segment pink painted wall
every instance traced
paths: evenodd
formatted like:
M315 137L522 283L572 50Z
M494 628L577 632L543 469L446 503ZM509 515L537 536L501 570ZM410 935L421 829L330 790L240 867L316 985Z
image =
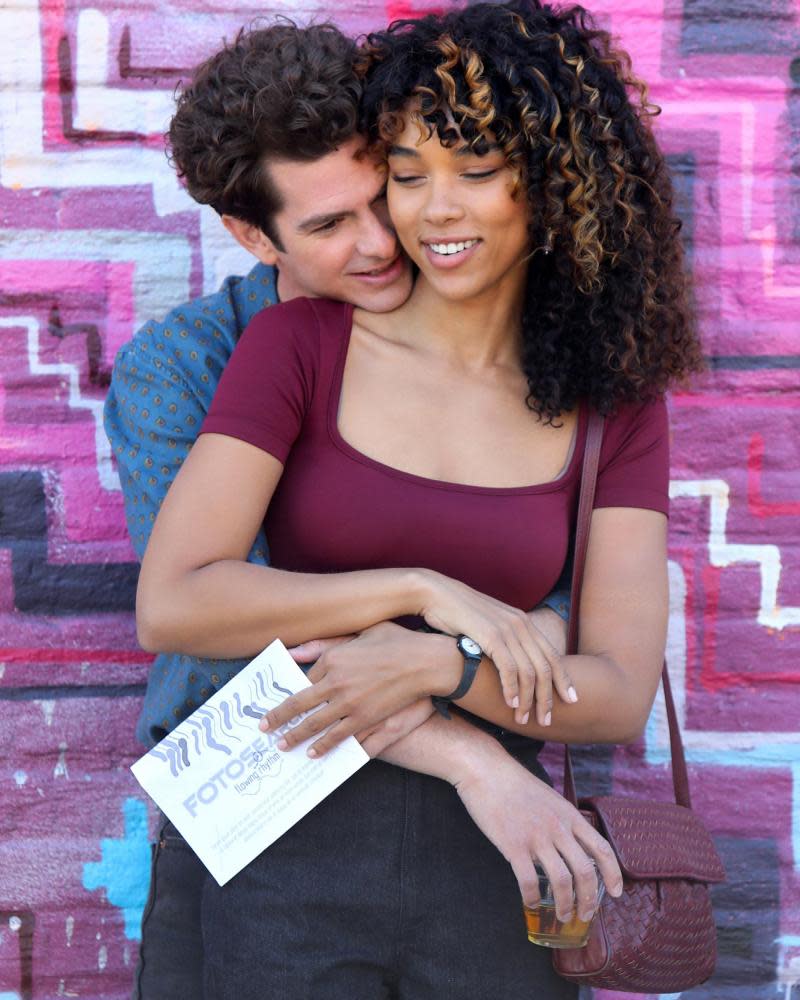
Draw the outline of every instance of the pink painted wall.
M83 5L79 0L31 0L0 8L0 768L0 999L127 996L146 884L148 811L127 768L138 752L132 732L149 658L137 649L129 607L136 572L125 531L119 487L99 422L113 353L139 324L247 266L209 212L199 212L178 187L162 155L159 136L170 114L172 89L182 72L253 16L282 10L300 17L332 12L318 0L227 8L216 2ZM673 397L670 661L685 729L698 809L710 821L731 879L717 893L721 964L714 980L690 995L723 1000L800 996L800 419L800 58L800 2L793 0L596 0L592 8L618 34L664 112L658 128L675 170L710 372L694 390ZM584 787L666 788L664 718L658 704L640 747L585 756ZM339 22L354 33L423 8L424 0L357 1L344 7Z

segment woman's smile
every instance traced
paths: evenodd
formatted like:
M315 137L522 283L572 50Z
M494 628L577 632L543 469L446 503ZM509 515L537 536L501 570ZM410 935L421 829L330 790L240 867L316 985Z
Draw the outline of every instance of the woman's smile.
M473 258L478 250L482 241L476 238L458 239L451 237L447 239L443 238L425 239L420 241L431 264L435 267L443 269L452 269Z
M413 107L406 112L404 127L389 150L389 176L387 192L389 210L398 238L420 271L418 280L429 285L450 302L473 300L487 294L496 297L499 285L505 286L510 301L525 284L526 261L530 245L528 204L524 197L514 196L514 176L501 149L487 132L481 154L465 141L444 145L436 131L421 133Z

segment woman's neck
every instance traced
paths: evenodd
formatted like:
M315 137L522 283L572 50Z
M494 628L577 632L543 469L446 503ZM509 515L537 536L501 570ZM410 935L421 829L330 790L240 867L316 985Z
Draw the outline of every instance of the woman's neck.
M518 367L520 358L521 326L524 295L524 281L488 290L482 296L461 300L444 298L420 275L407 302L392 314L394 329L405 339L467 368L476 369L508 364Z

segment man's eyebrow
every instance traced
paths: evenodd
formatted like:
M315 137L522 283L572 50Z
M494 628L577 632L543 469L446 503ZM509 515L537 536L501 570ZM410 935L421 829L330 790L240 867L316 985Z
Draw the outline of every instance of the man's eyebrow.
M419 158L420 154L416 149L409 147L394 145L389 148L388 153L389 156L395 156ZM478 154L469 144L464 144L454 149L455 156L466 157L476 155L486 155L484 154ZM487 153L500 151L500 146L496 143L487 143L485 151Z

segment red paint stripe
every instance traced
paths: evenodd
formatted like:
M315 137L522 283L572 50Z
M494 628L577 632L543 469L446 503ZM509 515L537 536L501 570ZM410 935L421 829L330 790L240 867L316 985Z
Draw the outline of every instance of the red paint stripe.
M800 410L800 398L774 397L738 395L734 393L714 395L702 393L688 394L670 396L670 406L676 408L701 407L711 409L729 409L735 412L735 408L746 407L760 408L766 410Z
M754 433L750 439L747 458L747 494L748 508L753 515L759 518L782 516L800 516L800 502L795 501L781 502L769 502L764 500L761 493L761 479L763 467L764 441L762 434Z
M390 22L400 19L418 19L428 14L443 15L454 8L434 3L428 4L421 0L416 3L411 0L387 0L385 8L386 12L386 21Z
M96 650L11 647L5 648L0 647L0 661L7 663L57 663L62 664L79 663L150 664L154 659L153 655L140 650Z
M717 638L716 631L720 586L720 569L709 564L705 564L701 573L701 577L705 598L703 610L703 627L701 665L701 684L706 690L717 691L721 686L715 673Z

